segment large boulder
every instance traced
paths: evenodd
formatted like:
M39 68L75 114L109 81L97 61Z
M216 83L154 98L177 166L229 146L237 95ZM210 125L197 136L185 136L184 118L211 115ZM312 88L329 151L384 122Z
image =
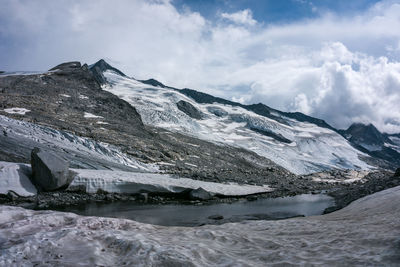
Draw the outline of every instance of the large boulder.
M212 195L207 191L200 187L199 188L191 190L189 194L190 199L195 200L208 200L212 198Z
M32 179L33 183L43 191L51 191L67 187L70 183L74 177L75 173L69 170L69 163L64 159L52 153L47 152L42 150L38 148L34 148L31 153Z

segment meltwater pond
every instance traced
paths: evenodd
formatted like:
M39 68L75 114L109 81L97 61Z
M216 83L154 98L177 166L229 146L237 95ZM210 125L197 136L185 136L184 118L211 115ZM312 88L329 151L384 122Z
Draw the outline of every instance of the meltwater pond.
M260 199L253 201L239 201L231 203L206 204L200 205L176 204L142 204L135 202L90 203L77 206L71 206L60 208L57 210L72 212L81 215L92 216L111 217L130 219L140 222L168 226L196 226L204 224L210 224L230 222L236 222L244 220L258 220L263 219L272 220L288 218L298 216L306 216L322 214L325 209L334 205L334 199L324 194L304 194L291 197L276 198L270 199Z

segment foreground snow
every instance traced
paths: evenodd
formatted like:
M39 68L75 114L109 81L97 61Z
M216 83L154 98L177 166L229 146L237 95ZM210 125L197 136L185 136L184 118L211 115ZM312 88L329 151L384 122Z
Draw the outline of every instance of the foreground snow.
M201 104L173 89L156 87L149 85L127 77L123 77L111 71L107 71L103 74L111 84L102 88L116 95L130 103L138 110L144 123L150 125L157 126L187 134L209 141L241 147L255 152L271 160L296 174L304 174L337 168L342 169L370 169L368 165L359 159L361 152L353 148L347 140L332 130L309 123L301 122L285 117L280 117L285 124L239 107L215 103L211 104ZM188 102L202 113L203 119L197 120L190 117L178 109L176 103L182 100ZM286 138L292 142L287 143L279 141L271 137L258 133L262 131L268 132Z
M69 190L82 189L89 193L95 193L100 189L107 192L114 193L132 193L130 194L145 192L170 193L180 193L189 189L194 189L201 188L213 194L228 196L234 196L247 195L272 191L268 186L257 186L249 185L227 184L201 181L185 178L175 178L169 175L163 174L140 173L117 171L93 170L74 169L78 174L69 186Z
M210 225L190 228L180 227L165 227L139 223L131 220L79 216L74 214L49 211L34 211L16 207L0 206L0 266L29 266L37 264L47 266L92 266L96 265L111 266L148 266L152 265L167 266L262 266L275 264L286 265L317 265L332 266L365 265L394 266L400 264L399 250L400 222L400 187L396 187L369 196L356 201L344 209L327 215L276 221L252 221L214 226Z

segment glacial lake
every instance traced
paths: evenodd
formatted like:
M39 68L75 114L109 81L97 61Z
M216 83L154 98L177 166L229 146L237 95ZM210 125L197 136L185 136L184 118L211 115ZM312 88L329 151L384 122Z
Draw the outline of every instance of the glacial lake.
M291 197L287 197L268 199L260 199L253 201L239 201L231 203L203 204L204 205L174 204L144 204L136 202L89 203L76 206L69 206L56 209L60 211L72 212L80 215L122 218L129 219L144 223L167 226L197 226L205 224L218 224L230 222L237 222L245 220L274 220L300 216L321 215L326 208L333 206L335 203L333 198L323 194L304 194Z

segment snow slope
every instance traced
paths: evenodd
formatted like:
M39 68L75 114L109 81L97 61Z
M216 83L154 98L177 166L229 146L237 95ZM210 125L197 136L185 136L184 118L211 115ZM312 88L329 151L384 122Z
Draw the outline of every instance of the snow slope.
M400 222L400 187L395 187L357 200L342 210L326 215L275 221L253 221L196 227L166 227L140 223L131 220L94 217L84 217L69 213L27 210L20 207L0 206L0 266L31 266L37 264L41 266L176 266L259 266L274 265L285 266L289 265L354 266L396 266L400 265L399 250Z
M29 153L34 146L43 147L47 150L54 150L55 153L67 158L70 162L79 164L86 168L93 168L98 169L111 168L120 169L125 166L134 171L159 171L155 165L142 163L130 157L122 152L116 146L101 142L97 142L91 139L80 137L64 131L60 131L50 128L27 122L16 120L0 115L0 128L3 132L0 136L1 149L6 151L9 150L9 154L22 154Z
M220 144L227 144L248 149L275 162L296 174L305 174L334 168L347 169L370 169L369 165L359 159L361 152L353 148L345 138L333 131L310 123L302 122L285 117L287 124L256 114L243 108L216 103L210 104L200 104L176 90L169 88L156 87L142 83L132 78L124 77L112 71L108 70L103 73L109 83L102 88L127 101L137 109L145 124L161 127L193 136ZM188 102L203 114L203 119L193 119L177 107L176 103L182 100ZM267 136L261 132L266 132L289 139L289 143L280 141L276 138Z
M71 190L84 188L87 193L96 193L99 188L106 192L117 193L137 193L146 192L169 193L180 193L190 189L202 188L207 191L213 194L217 194L227 196L234 196L247 195L272 191L268 186L260 186L216 183L196 180L185 178L175 178L169 175L163 174L140 173L117 171L75 169L73 170L79 174L74 179L67 190Z
M29 178L31 174L31 167L27 164L20 164L5 162L0 162L0 194L6 194L11 191L21 196L31 196L36 195L37 191L35 186L31 182Z

